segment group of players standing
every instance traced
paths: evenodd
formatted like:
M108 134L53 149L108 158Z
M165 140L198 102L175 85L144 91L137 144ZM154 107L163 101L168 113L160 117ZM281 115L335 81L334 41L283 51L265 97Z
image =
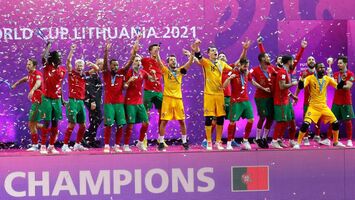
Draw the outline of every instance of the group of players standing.
M339 120L346 124L348 141L346 146L352 146L352 125L353 111L350 91L354 77L347 67L347 57L341 56L337 59L339 70L334 76L326 75L324 63L316 63L314 57L310 56L307 60L308 69L301 72L299 79L293 77L295 68L307 45L306 41L302 41L300 50L295 59L289 55L278 56L276 66L271 65L270 56L265 52L261 37L257 39L260 52L258 58L260 65L250 70L246 54L252 41L248 40L242 43L243 49L239 58L234 64L228 65L226 55L218 52L216 47L209 47L207 51L208 58L203 57L200 50L201 40L196 40L191 46L191 52L183 50L189 61L182 66L178 66L176 56L172 54L167 57L167 67L160 57L160 45L154 43L148 47L150 57L142 58L138 53L141 36L139 35L133 45L129 60L121 69L116 59L108 60L111 44L106 42L103 59L99 59L94 63L75 59L75 68L72 67L72 59L77 46L72 44L65 67L61 66L61 54L57 51L50 52L51 42L47 43L43 56L43 73L36 69L37 63L34 59L29 59L26 66L29 74L18 81L11 87L14 88L20 83L28 81L30 86L29 98L32 102L29 118L29 125L31 133L32 145L28 150L33 151L40 150L41 154L60 153L53 147L58 135L58 121L62 119L61 105L65 103L68 117L68 126L65 132L62 152L81 151L88 149L81 144L89 138L92 144L94 140L91 135L84 136L86 129L86 104L90 114L90 129L96 132L101 120L100 102L97 97L102 82L97 82L98 87L90 92L89 88L95 88L95 80L100 79L98 73L102 73L104 85L104 153L111 153L110 141L112 128L116 123L116 140L112 152L131 152L129 144L134 124L142 123L136 146L143 151L147 151L146 136L149 124L148 111L154 106L159 112L159 125L158 150L165 151L167 146L164 140L166 124L171 120L179 120L182 136L182 145L185 150L189 149L186 133L185 117L181 91L182 79L194 62L201 66L204 78L204 109L206 138L202 145L208 150L212 150L212 133L215 126L216 132L215 148L223 151L222 138L224 120L229 118L227 150L233 150L236 127L236 121L244 117L247 121L241 145L243 149L250 150L249 137L254 119L252 106L248 96L249 82L256 87L255 101L259 118L254 142L261 148L268 148L267 140L273 121L276 121L271 147L280 149L288 147L283 139L287 127L289 134L289 146L298 149L303 139L305 145L309 145L307 133L311 123L317 124L315 140L321 144L330 145L330 139L333 135L333 146L346 147L338 141L339 129ZM296 125L292 100L297 103L299 91L305 89L304 108L304 120L296 141ZM331 111L326 104L326 88L329 84L336 88L332 109ZM69 93L69 103L64 102L62 94L62 83L66 73L68 73ZM331 124L327 139L320 141L319 121ZM70 138L76 124L79 124L75 145L72 149L68 146ZM37 128L41 130L41 144L39 149ZM125 124L124 146L120 146ZM47 137L50 132L49 148L46 147ZM289 89L297 86L295 95ZM164 90L161 84L161 79L164 79ZM85 70L85 64L92 68ZM328 63L330 69L332 63L330 59ZM44 123L38 123L42 119Z

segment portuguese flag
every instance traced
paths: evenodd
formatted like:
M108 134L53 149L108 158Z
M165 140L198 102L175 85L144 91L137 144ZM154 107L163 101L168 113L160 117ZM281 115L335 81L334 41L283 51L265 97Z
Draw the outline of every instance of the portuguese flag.
M245 166L243 167L232 167L232 190L233 192L244 191L268 191L269 189L269 171L268 166Z

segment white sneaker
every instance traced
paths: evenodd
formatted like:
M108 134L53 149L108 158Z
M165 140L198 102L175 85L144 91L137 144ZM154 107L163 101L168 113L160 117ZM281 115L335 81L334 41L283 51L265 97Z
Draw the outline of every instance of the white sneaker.
M313 140L318 143L320 143L321 139L321 137L317 135L315 136L314 136Z
M349 147L353 147L353 145L352 140L347 140L347 145L345 146Z
M32 152L40 150L38 148L38 144L32 144L31 147L26 150L26 151L31 152Z
M147 149L143 142L139 141L138 142L136 145L137 148L142 151L147 151Z
M249 141L245 140L247 141L242 141L241 145L242 143L242 149L249 150L251 150L252 149L250 144Z
M47 150L46 145L41 145L40 150L40 154L41 154L45 155L48 154Z
M294 149L300 149L300 145L297 143L291 147Z
M281 147L278 141L271 141L271 146L274 148L279 149L283 149L282 145Z
M114 148L114 152L116 153L120 153L123 151L120 149L120 145L115 145Z
M294 147L296 145L300 146L299 145L295 140L289 140L289 143L291 147Z
M123 147L123 151L126 152L132 152L132 151L129 146L130 145L124 145Z
M231 144L232 142L231 141L227 141L226 151L227 150L233 150L233 148Z
M310 142L308 137L304 137L303 140L303 145L306 146L310 146Z
M278 140L277 141L282 148L288 148L288 146L280 139Z
M207 142L207 145L206 150L208 151L212 151L213 150L212 146L212 142Z
M331 145L331 141L327 138L328 139L325 139L319 142L319 144L329 146Z
M81 144L75 143L74 147L74 151L86 151L89 149L85 147Z
M64 144L61 149L61 151L64 153L68 153L73 151L69 148L68 144Z
M345 148L346 146L339 141L337 143L333 143L333 146L336 147Z
M224 150L224 147L223 147L221 142L216 142L215 145L218 150Z
M110 146L106 144L104 147L104 153L110 153Z
M55 145L49 145L49 146L47 150L49 154L59 154L59 151L56 150L54 146Z

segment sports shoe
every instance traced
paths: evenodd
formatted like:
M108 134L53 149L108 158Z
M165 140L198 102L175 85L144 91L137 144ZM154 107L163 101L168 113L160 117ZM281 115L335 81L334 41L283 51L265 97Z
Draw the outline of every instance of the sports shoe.
M114 152L116 153L120 153L123 151L120 149L120 145L117 145L117 143L114 147Z
M303 140L303 145L306 146L310 146L310 142L308 137L304 137Z
M218 150L224 150L224 148L221 142L217 142L216 141L215 146Z
M300 145L296 142L297 143L293 145L292 148L295 149L300 149Z
M110 146L107 144L105 144L104 149L104 153L110 153Z
M41 145L40 148L40 154L44 154L42 155L48 154L47 150L46 145Z
M213 150L212 146L212 142L207 142L206 149L208 151L209 151Z
M166 151L166 150L165 146L163 142L162 142L158 144L158 150L161 151Z
M262 141L265 148L268 149L269 147L267 140L267 138L262 138Z
M54 146L55 145L49 145L49 146L47 150L49 154L59 154L59 151L56 150Z
M38 148L38 144L32 144L31 147L30 147L25 151L32 152L40 150Z
M208 140L204 139L201 144L201 145L205 150L207 147L207 141Z
M320 143L321 139L321 137L317 135L315 135L313 139L315 142Z
M123 151L126 152L132 152L132 151L129 146L130 145L124 145L123 147Z
M294 140L289 140L289 143L291 147L293 147L297 145L299 146L299 144Z
M61 151L64 153L68 153L73 151L69 148L68 144L64 144L61 149Z
M136 145L137 148L142 151L147 151L147 149L143 142L139 141L138 142Z
M337 143L333 143L333 146L336 147L345 148L346 146L339 141Z
M240 147L240 145L233 139L232 138L231 145L233 147Z
M168 148L168 146L165 141L164 139L163 143L165 148Z
M232 141L227 141L226 151L227 150L233 150L232 143L231 145Z
M261 148L265 148L264 145L263 141L261 140L263 139L258 138L260 139L254 139L253 141L255 145L256 143L258 147Z
M282 148L287 148L289 147L285 144L284 143L282 140L277 140L277 141Z
M241 145L242 143L242 149L249 150L251 150L251 146L249 142L250 141L245 140L247 141L242 141Z
M86 151L89 149L85 147L81 144L77 143L75 143L74 148L73 147L74 151Z
M322 145L330 146L331 144L330 140L328 138L326 139L322 140L318 143Z
M346 146L349 147L353 147L353 145L352 140L347 140L347 142Z
M189 146L188 142L184 142L186 143L182 143L182 145L184 149L185 150L189 150Z
M282 145L281 147L278 141L271 141L271 143L270 143L273 148L279 149L283 149Z

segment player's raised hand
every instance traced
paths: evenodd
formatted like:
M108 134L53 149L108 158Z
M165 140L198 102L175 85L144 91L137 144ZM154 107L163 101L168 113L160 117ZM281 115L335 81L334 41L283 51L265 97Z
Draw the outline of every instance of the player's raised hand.
M185 49L182 50L184 55L188 57L191 55L191 52Z
M72 51L76 49L77 45L76 44L72 44L71 47L71 49Z
M108 51L111 47L112 45L109 40L106 41L105 50L107 50Z
M200 52L200 47L199 49L201 42L199 39L196 39L192 45L191 44L191 49L195 52Z
M308 44L308 43L305 39L304 37L301 42L301 46L302 48L306 48Z
M245 40L245 41L242 42L242 45L244 49L248 49L250 47L251 41L251 39L250 41L247 37Z
M264 39L260 34L257 39L258 44L262 44Z

